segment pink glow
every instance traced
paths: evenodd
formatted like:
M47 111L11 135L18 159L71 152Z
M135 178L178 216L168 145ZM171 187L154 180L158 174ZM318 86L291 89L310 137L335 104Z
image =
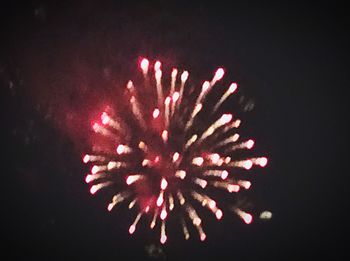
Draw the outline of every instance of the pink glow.
M248 213L243 213L242 216L243 219L246 224L250 224L251 223L253 219L252 215L251 215Z
M156 156L154 160L154 163L158 163L160 160L160 156Z
M174 104L179 98L179 92L174 92L173 96L172 97Z
M145 72L148 70L149 62L146 58L143 58L140 64L141 69Z
M83 158L83 162L85 163L89 162L90 158L90 156L86 154Z
M163 245L167 240L167 236L166 235L162 235L160 239L160 241Z
M164 208L161 212L160 217L163 221L167 216L167 212Z
M229 184L227 187L227 188L230 193L234 192L238 192L240 189L241 188L237 185L233 184Z
M178 152L175 152L173 155L173 162L175 162L179 159L180 155Z
M228 177L228 173L225 169L221 174L221 178L224 180Z
M93 129L96 133L100 127L98 123L94 123L92 126Z
M117 150L116 150L119 155L125 152L125 145L120 144L120 145L117 146Z
M161 183L161 189L164 190L167 188L168 182L167 183L166 179L162 178Z
M247 169L247 170L251 169L252 165L253 167L253 162L251 160L247 160L243 162L243 168Z
M188 79L189 73L186 71L184 71L181 75L181 81L184 82Z
M161 64L161 62L160 61L156 61L154 66L154 70L156 71L160 70Z
M222 68L218 68L215 74L215 78L218 80L222 79L224 75L224 69Z
M95 194L96 193L98 189L96 185L95 185L90 188L90 192L91 194Z
M99 171L99 167L95 165L94 165L91 170L92 175L93 174L95 174Z
M210 85L209 81L205 81L202 86L202 91L205 92L209 89Z
M133 84L133 83L130 79L127 84L127 89L132 90Z
M160 110L157 108L155 108L152 115L155 120L159 115L160 114Z
M171 99L168 95L168 97L166 97L164 104L167 105L169 105L171 101Z
M132 234L134 233L136 228L135 225L131 225L129 228L129 233Z
M219 208L215 213L217 219L220 220L222 218L223 214L223 213Z
M214 200L210 200L209 203L209 208L212 209L216 207L216 202Z
M263 157L259 159L258 163L261 167L265 167L267 165L268 161L269 160L265 157Z
M162 71L161 70L157 70L155 74L156 79L160 79L162 76Z
M254 148L253 147L255 143L254 140L251 140L251 139L247 141L246 145L248 149Z
M197 226L199 226L201 223L201 219L197 217L196 216L193 220L193 224Z
M168 138L168 131L167 130L163 130L161 137L162 135L162 139L166 141Z
M171 77L175 78L178 72L179 71L175 68L172 70Z
M101 114L101 118L102 122L104 125L108 124L109 120L110 122L110 117L108 116L106 112L104 112Z
M85 179L85 182L88 183L92 181L93 180L91 175L87 175Z
M228 91L230 94L234 93L237 89L238 88L237 83L232 83L229 87Z
M201 241L204 241L206 238L206 234L205 233L201 233L200 238Z
M243 188L248 189L251 187L251 182L249 181L239 181L239 183Z
M209 155L211 161L214 163L217 163L219 161L220 157L220 155L216 153L212 154L210 154L210 157Z
M139 179L140 179L140 175L131 175L127 177L126 181L127 185L130 185L135 182Z
M159 196L156 202L156 205L159 207L162 205L164 200L162 194L160 195Z
M223 124L225 124L231 121L233 116L231 115L233 114L223 114L220 119L220 122L221 120Z
M131 176L128 176L126 180L127 185L130 185L132 183L133 179Z

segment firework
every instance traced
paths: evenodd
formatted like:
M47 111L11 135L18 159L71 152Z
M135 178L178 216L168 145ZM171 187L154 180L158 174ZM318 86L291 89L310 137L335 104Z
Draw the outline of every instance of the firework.
M203 82L199 88L193 88L188 84L189 74L186 70L181 72L177 69L172 69L169 80L162 77L162 64L157 60L152 67L149 61L143 58L139 65L144 82L138 86L131 81L127 82L125 90L127 105L117 112L109 108L101 114L101 119L93 124L92 128L103 141L102 144L94 146L91 154L84 155L83 162L91 164L91 172L86 177L86 182L90 184L90 192L93 194L105 188L114 193L107 207L109 212L120 204L130 209L137 208L137 213L129 228L129 233L134 234L141 219L147 220L150 230L159 227L160 242L165 243L168 238L166 224L170 216L176 217L185 239L190 238L189 225L193 225L198 232L199 239L203 241L207 237L203 228L203 209L212 214L219 221L225 216L223 210L226 200L218 201L223 190L233 197L242 189L247 190L252 186L250 181L238 178L237 173L245 173L254 166L264 167L267 163L267 157L243 157L241 151L252 149L255 143L253 139L241 140L237 131L242 121L228 113L217 114L220 106L235 93L238 87L237 83L231 83L213 105L208 98L215 85L221 84L225 72L224 68L218 68L211 79ZM239 206L229 206L228 211L238 216L247 224L252 222L254 216ZM190 87L193 93L186 91Z

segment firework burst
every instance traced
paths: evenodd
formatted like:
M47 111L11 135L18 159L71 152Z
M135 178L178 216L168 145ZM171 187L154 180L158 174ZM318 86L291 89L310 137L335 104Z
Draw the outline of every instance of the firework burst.
M241 151L253 149L254 140L250 139L241 141L237 130L242 122L229 113L218 114L219 107L231 96L235 94L238 86L232 82L214 104L210 104L208 97L214 86L219 84L225 73L224 68L218 68L211 79L203 82L200 88L191 88L188 83L189 75L187 71L180 72L174 68L167 80L162 78L162 64L157 60L152 67L146 58L140 61L139 66L143 76L143 83L137 88L131 80L126 84L125 93L127 105L117 113L109 108L101 114L101 119L93 124L92 128L100 139L100 145L93 147L91 154L84 155L83 163L91 163L91 172L86 177L86 182L91 185L90 192L94 194L103 189L108 189L114 193L107 207L109 212L119 204L138 209L138 213L129 228L129 233L133 235L141 218L145 215L150 228L160 227L160 242L164 244L167 240L166 223L169 216L176 216L186 240L190 237L189 223L195 227L202 241L206 239L202 221L201 208L208 209L218 221L223 218L224 212L219 200L222 191L232 195L251 187L251 181L238 178L237 173L245 172L255 166L265 167L267 163L267 157L243 157ZM240 207L230 205L227 209L235 214L248 224L252 222L253 216ZM193 89L192 92L185 92L187 88ZM167 87L163 87L167 81Z

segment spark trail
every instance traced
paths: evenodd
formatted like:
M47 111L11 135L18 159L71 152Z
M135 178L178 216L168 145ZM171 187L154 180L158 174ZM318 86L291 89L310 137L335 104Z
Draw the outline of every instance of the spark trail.
M231 82L215 104L208 105L207 99L210 92L215 90L215 86L221 84L226 71L222 68L218 68L211 79L204 81L198 94L193 101L185 94L188 87L189 71L172 68L169 82L163 79L162 63L156 60L152 68L148 59L144 58L139 64L144 82L138 86L130 80L126 85L127 112L117 113L111 110L101 112L101 119L92 125L93 131L107 141L110 146L95 146L92 152L83 156L83 162L91 165L91 171L84 180L90 185L90 193L94 194L101 190L108 190L113 193L112 200L107 206L108 212L125 203L131 211L137 208L137 213L129 228L129 233L134 235L140 222L148 222L151 229L159 227L159 240L163 245L169 238L167 223L170 216L175 216L186 240L190 238L190 231L188 225L193 225L197 231L200 240L204 241L207 236L204 231L201 207L220 221L225 215L236 215L249 225L253 220L253 215L240 207L230 205L227 209L231 214L224 214L225 200L220 201L220 194L211 191L224 191L233 197L243 190L248 190L251 186L251 181L238 178L243 175L249 176L246 172L255 166L265 167L268 161L266 157L240 157L240 151L253 149L255 143L253 139L241 141L237 130L241 124L241 120L228 113L217 114L221 105L237 92L238 84Z

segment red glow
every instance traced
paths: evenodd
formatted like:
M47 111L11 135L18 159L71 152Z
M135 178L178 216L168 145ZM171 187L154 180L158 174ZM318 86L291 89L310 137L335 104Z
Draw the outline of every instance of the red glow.
M206 234L205 233L201 233L200 238L201 241L204 241L206 238Z

